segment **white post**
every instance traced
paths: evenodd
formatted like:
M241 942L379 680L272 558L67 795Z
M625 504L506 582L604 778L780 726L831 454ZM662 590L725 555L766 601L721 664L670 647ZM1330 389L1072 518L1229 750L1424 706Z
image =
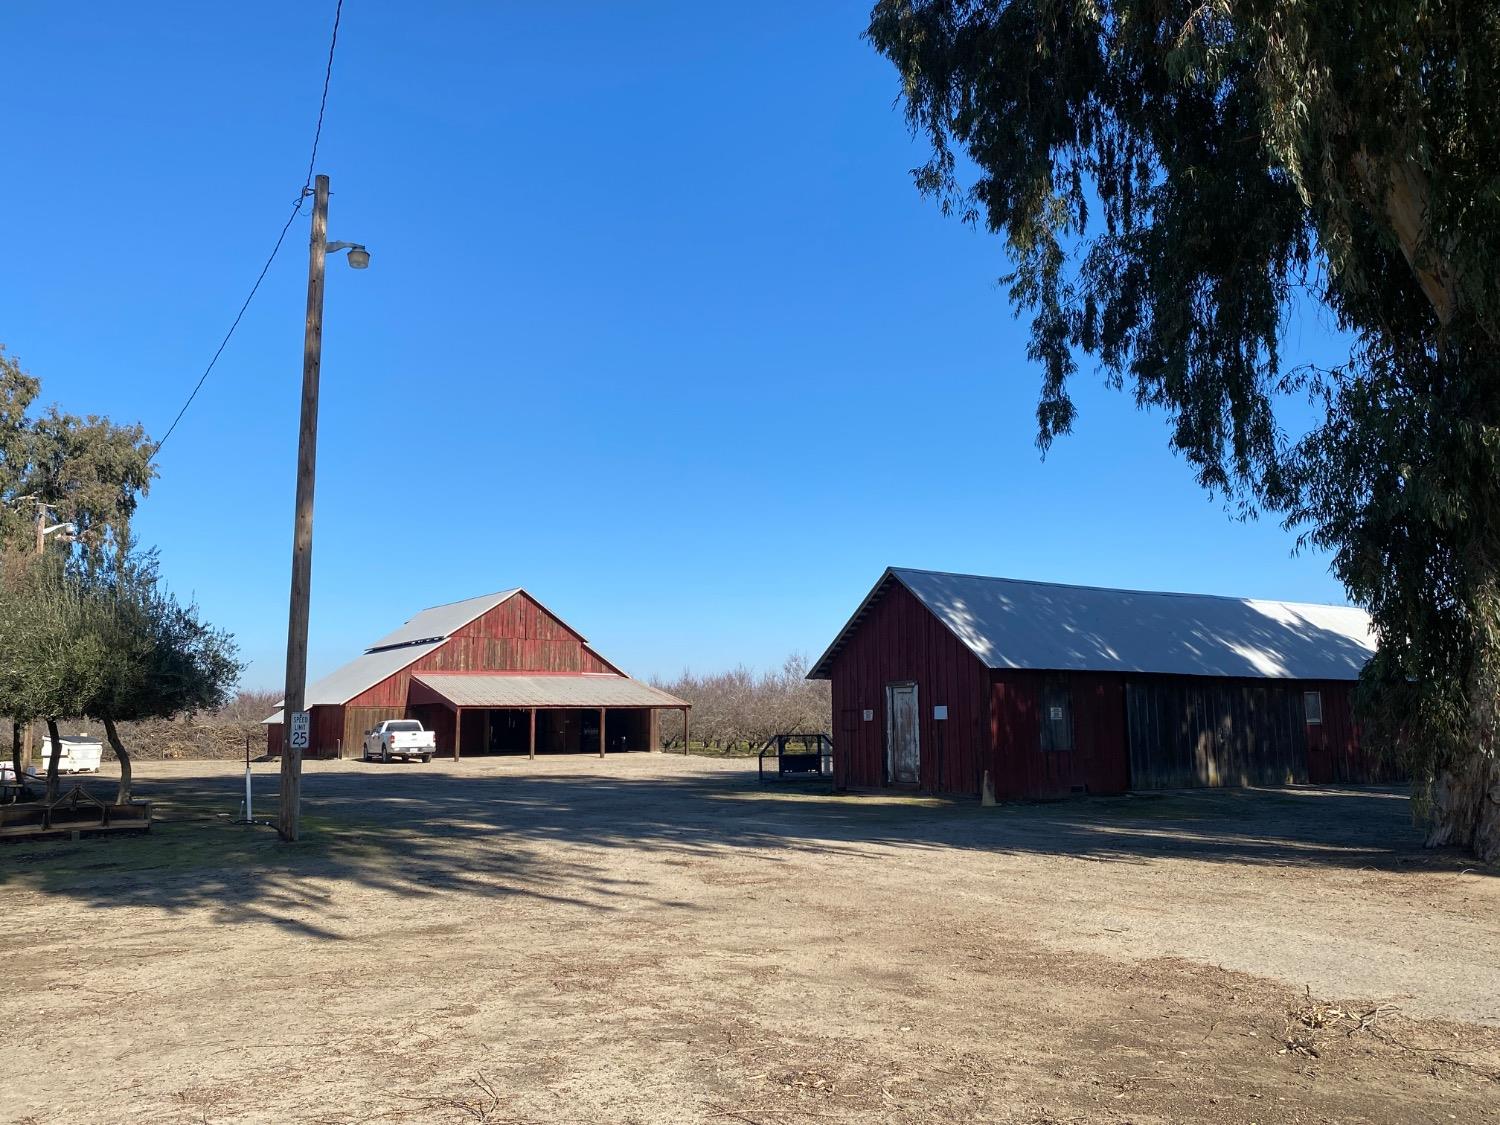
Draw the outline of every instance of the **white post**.
M247 760L245 775L245 824L253 823L252 798L252 773L250 765Z

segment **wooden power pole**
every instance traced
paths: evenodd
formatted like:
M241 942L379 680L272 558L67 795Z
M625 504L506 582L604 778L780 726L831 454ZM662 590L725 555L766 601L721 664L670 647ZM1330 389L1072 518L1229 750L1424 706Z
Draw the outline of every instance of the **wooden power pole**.
M318 175L315 182L310 249L299 442L283 720L278 831L282 839L289 842L299 840L302 749L290 737L294 715L304 710L308 638L314 495L329 184L328 176Z

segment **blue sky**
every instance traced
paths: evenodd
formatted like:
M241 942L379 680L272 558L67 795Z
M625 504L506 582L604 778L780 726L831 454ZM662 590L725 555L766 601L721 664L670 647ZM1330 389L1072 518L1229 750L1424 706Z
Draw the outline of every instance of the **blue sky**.
M901 121L894 70L859 39L868 3L427 4L347 0L318 168L333 179L329 237L368 243L374 263L362 274L331 264L327 287L310 666L317 676L424 606L522 584L636 675L774 663L795 649L816 657L886 564L1133 587L1342 602L1323 556L1302 554L1273 522L1233 523L1166 448L1166 423L1081 375L1077 431L1042 460L1033 443L1037 375L997 278L1008 269L998 240L941 217L909 180L923 154ZM0 9L7 59L6 269L0 275L0 337L63 407L165 430L242 301L303 179L326 51L332 3L59 5L23 0ZM139 538L158 547L170 583L241 640L249 687L279 687L284 647L306 255L306 220L300 220L230 347L160 458L161 476L138 514ZM1308 312L1290 330L1295 359L1337 355L1327 318Z

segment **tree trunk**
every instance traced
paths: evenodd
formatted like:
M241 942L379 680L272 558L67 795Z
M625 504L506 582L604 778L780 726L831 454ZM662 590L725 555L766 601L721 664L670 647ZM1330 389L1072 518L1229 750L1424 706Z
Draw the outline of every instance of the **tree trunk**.
M1476 755L1456 771L1445 772L1439 780L1435 795L1432 824L1426 841L1428 846L1456 846L1470 850L1485 863L1500 864L1500 762Z
M56 800L58 796L61 747L56 718L50 717L45 721L52 747L46 777L46 801L51 802Z
M18 721L12 721L12 742L11 757L18 797L24 799L27 795L24 781L23 752L21 725Z
M132 771L131 760L118 735L114 721L106 716L103 721L108 741L119 762L120 770L120 779L117 800L117 804L129 804L131 800Z

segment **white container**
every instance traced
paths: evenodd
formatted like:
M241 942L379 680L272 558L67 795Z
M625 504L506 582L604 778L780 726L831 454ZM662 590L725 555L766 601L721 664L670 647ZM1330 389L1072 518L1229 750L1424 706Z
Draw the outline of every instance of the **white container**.
M76 773L95 772L99 770L103 751L102 742L85 737L72 738L60 738L61 750L59 765L59 773ZM39 758L35 764L37 771L44 774L49 764L52 751L50 739L43 738L41 744Z

